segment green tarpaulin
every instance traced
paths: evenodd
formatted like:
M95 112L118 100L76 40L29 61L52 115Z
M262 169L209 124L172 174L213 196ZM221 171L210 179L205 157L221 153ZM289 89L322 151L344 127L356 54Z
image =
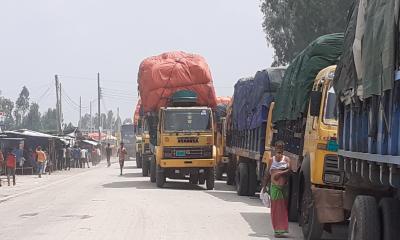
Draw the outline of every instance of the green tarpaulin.
M329 66L334 65L338 62L338 58L342 53L344 34L340 33L322 36L314 41L295 58L286 71L282 84L275 99L275 105L273 115L273 122L289 120L295 120L301 117L306 111L310 92L311 92L314 80L319 71Z
M358 12L358 16L356 21L350 19L346 33L346 38L351 39L352 35L356 35L353 48L345 47L345 55L350 55L352 51L355 57L353 61L357 70L357 76L350 75L345 72L337 72L334 80L336 92L341 95L348 90L352 90L362 98L367 98L373 95L382 95L384 91L392 89L394 81L394 72L396 69L396 58L399 29L398 21L399 9L399 0L380 0L372 1L360 0L354 12ZM347 58L342 58L340 65L351 66L351 61ZM362 89L361 92L356 90Z

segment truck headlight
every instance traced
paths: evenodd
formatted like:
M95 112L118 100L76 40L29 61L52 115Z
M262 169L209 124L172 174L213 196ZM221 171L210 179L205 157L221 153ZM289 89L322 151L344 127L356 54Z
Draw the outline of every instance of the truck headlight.
M336 174L329 173L325 173L324 176L324 182L330 183L334 183L338 184L341 183L341 176Z

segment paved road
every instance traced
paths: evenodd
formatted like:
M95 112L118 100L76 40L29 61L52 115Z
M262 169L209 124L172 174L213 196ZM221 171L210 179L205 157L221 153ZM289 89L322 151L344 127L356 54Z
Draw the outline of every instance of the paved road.
M141 177L141 172L133 166L134 162L130 160L127 164L124 176L118 176L118 167L115 163L109 168L102 166L83 171L72 173L50 184L46 182L36 190L26 192L16 197L12 197L0 203L0 240L39 239L97 239L163 239L180 240L195 239L273 239L268 209L264 208L257 198L240 197L236 195L233 188L221 182L216 183L216 191L206 191L201 187L195 186L182 182L168 182L165 189L158 189L145 178ZM290 227L292 239L301 239L300 229L293 223ZM34 181L38 181L35 177L31 176ZM53 177L47 175L43 179Z

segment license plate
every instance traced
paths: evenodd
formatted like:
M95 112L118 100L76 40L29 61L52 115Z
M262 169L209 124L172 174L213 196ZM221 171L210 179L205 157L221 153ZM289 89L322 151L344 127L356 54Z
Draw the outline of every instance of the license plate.
M186 152L184 151L176 151L176 154L174 154L178 157L185 157L186 156Z

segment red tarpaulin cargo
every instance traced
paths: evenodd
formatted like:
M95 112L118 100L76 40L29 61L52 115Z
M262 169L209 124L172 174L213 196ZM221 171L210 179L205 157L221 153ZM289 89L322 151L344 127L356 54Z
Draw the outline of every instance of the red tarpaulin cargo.
M141 100L139 99L137 103L134 115L134 125L137 125L138 123L139 118L140 116L140 112Z
M138 80L139 90L144 113L157 111L161 107L167 106L169 98L176 92L180 90L190 90L196 92L198 97L197 104L203 106L215 107L217 104L216 96L209 67L204 58L199 55L182 52L171 52L145 59L141 64L139 69Z

